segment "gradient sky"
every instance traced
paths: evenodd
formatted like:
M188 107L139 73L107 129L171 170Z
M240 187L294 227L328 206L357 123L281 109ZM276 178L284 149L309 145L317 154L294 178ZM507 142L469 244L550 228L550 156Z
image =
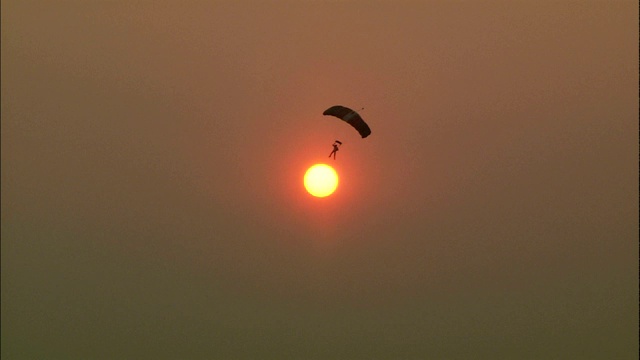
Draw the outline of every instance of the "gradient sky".
M638 1L63 1L2 1L1 191L2 358L25 359L638 359ZM309 165L330 160L341 178L337 193L326 199L314 199L305 192L301 179ZM321 114L335 103L359 109L374 133L363 141L351 127ZM345 142L335 161L326 158L335 139Z

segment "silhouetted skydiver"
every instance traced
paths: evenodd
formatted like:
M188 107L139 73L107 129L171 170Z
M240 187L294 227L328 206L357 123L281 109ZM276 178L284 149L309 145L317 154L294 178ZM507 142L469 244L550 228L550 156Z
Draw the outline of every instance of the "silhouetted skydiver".
M333 155L335 161L337 151L339 151L339 145L343 144L340 141L336 140L333 144L333 149L329 156L330 158Z

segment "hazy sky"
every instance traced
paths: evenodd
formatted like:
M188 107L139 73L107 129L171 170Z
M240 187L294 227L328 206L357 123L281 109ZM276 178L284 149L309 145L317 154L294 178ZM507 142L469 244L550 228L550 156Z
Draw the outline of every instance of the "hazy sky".
M24 359L638 359L638 1L138 1L7 1L2 1L1 22L2 358ZM330 161L340 175L339 189L330 198L314 199L305 192L301 179L310 164ZM359 109L374 133L363 141L352 127L321 113L336 103ZM345 142L335 161L327 158L335 138Z

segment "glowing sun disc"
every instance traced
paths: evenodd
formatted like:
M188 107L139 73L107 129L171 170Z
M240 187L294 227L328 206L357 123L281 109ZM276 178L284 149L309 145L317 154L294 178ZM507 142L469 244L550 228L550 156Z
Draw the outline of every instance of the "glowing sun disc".
M331 195L336 189L338 185L338 176L335 170L331 166L324 164L317 164L310 167L305 174L304 179L304 185L307 191L312 195L316 197L325 197Z

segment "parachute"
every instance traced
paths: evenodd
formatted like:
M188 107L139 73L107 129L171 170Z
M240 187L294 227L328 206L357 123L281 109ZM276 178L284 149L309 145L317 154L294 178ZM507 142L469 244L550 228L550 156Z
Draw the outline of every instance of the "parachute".
M323 112L323 115L329 115L337 117L346 122L352 126L358 131L362 138L365 138L371 134L371 130L358 113L349 108L340 105L336 105L331 107Z

